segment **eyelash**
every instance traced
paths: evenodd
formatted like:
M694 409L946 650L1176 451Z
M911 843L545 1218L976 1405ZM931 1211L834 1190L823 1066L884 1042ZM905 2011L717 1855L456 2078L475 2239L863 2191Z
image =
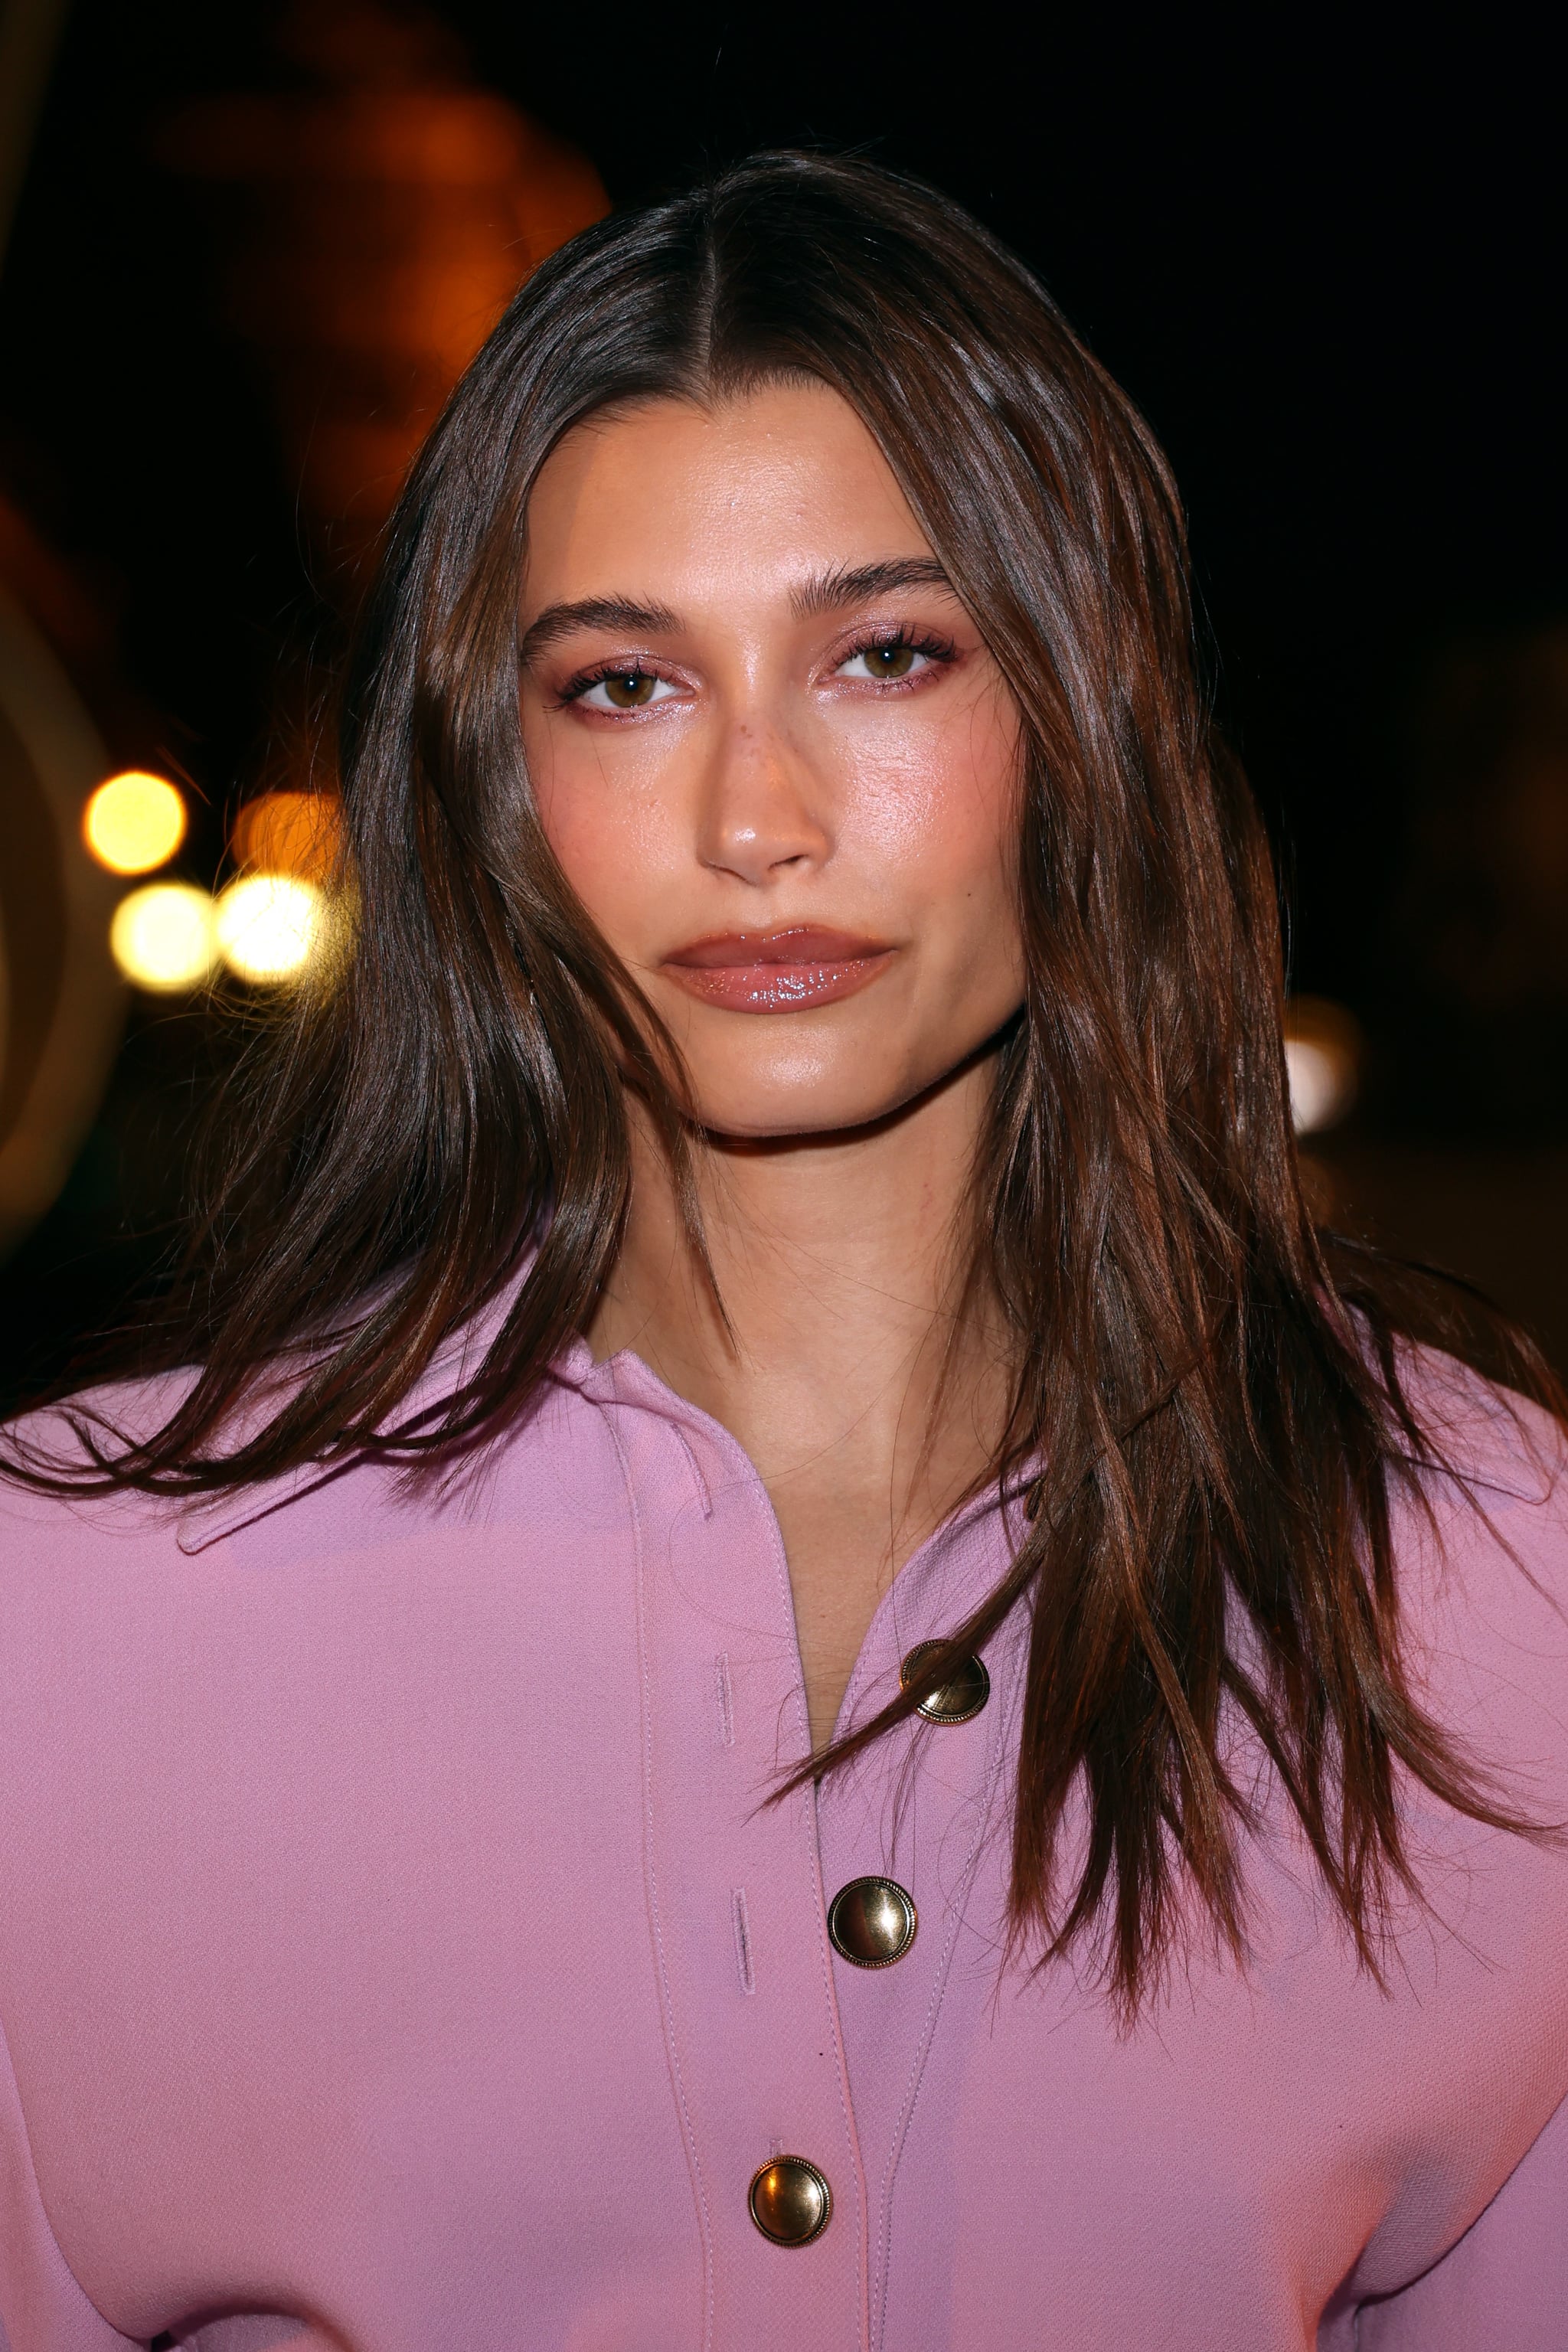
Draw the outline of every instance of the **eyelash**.
M629 661L610 661L576 674L560 689L556 707L563 708L579 699L595 687L611 678L632 679L646 677L661 677L664 673L652 669L645 660L635 657Z
M864 653L905 647L934 663L946 664L954 660L956 650L952 640L901 627L868 634L847 646L834 667L839 668ZM564 708L609 678L661 677L664 674L636 656L630 662L609 660L575 674L560 690L557 708ZM891 692L908 685L908 680L886 680L881 690Z
M906 648L937 664L949 664L955 658L956 649L951 639L902 627L896 627L890 630L873 631L849 646L836 667L839 667L865 653ZM889 688L904 684L905 680L890 680L886 682Z

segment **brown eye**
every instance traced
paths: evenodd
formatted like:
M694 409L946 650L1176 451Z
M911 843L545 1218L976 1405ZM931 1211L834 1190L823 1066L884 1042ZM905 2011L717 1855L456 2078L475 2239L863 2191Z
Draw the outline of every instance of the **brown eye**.
M931 666L931 654L903 639L862 646L839 666L839 676L881 682L899 682Z
M627 709L644 707L652 699L658 680L645 672L628 672L604 677L600 682L606 699L615 709Z

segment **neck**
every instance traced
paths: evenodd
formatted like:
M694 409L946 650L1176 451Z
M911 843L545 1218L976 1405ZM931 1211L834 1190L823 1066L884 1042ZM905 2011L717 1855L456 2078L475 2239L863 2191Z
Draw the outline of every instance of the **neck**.
M625 1245L588 1335L597 1355L632 1348L666 1383L727 1428L748 1453L773 1501L789 1558L815 1739L826 1738L876 1601L901 1563L985 1468L1006 1406L1006 1367L994 1312L968 1296L970 1171L994 1074L989 1058L972 1064L889 1121L846 1135L697 1146L697 1199L715 1284L710 1285L684 1228L666 1161L640 1118L633 1118L633 1187Z

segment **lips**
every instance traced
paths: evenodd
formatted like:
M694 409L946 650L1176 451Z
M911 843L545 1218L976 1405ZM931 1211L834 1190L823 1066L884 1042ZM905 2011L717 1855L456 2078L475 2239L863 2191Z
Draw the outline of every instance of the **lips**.
M736 1012L781 1013L815 1008L851 995L877 977L891 960L892 948L873 939L821 927L804 926L763 932L718 935L689 943L664 959L663 967L673 981L700 1000Z

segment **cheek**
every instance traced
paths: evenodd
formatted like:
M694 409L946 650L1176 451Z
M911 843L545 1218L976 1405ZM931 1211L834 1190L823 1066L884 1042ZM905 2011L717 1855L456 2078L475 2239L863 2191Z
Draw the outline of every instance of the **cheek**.
M591 742L563 745L548 723L531 727L524 720L523 741L534 802L545 838L575 895L612 945L634 950L644 923L657 904L657 878L670 861L670 845L658 796L637 790L633 781L607 774Z
M932 908L947 908L961 925L967 908L984 908L990 920L1003 900L1010 906L1017 816L1018 729L1010 709L990 693L970 704L929 718L916 709L894 734L884 731L875 757L862 765L858 788L848 798L847 831L858 835L862 855L904 883Z

